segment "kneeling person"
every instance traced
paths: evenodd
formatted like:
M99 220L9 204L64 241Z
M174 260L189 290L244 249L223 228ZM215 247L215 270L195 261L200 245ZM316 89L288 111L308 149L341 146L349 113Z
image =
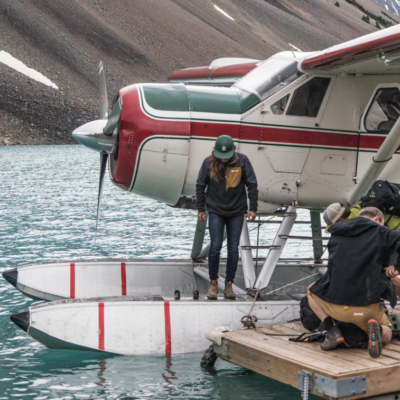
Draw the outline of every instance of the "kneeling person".
M392 327L386 314L384 305L381 301L381 297L387 286L388 279L384 273L389 264L390 255L400 248L400 232L383 226L384 221L383 214L377 208L369 207L362 210L360 217L348 220L342 220L329 227L328 232L332 235L328 244L329 255L327 272L319 281L309 287L308 298L310 306L328 330L325 341L320 347L324 350L330 350L335 348L344 340L339 328L335 324L334 320L355 324L368 333L369 339L369 352L372 358L380 357L382 346L390 342L392 335ZM396 297L391 299L392 308L396 303Z

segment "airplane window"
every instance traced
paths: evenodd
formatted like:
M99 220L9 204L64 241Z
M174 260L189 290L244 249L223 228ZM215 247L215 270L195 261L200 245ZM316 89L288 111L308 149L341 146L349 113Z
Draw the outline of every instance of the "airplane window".
M376 94L373 102L365 118L365 126L368 131L373 131L388 132L394 125L400 115L400 91L396 88L379 89Z
M258 67L236 83L234 86L255 95L262 101L268 98L301 76L303 74L297 69L298 61L291 59L286 59L270 58L263 63Z
M283 114L289 99L289 96L291 95L288 94L273 104L270 107L273 114L277 115L281 115Z
M288 111L287 115L312 117L317 117L320 107L322 103L331 79L329 78L316 77L307 82L295 91Z

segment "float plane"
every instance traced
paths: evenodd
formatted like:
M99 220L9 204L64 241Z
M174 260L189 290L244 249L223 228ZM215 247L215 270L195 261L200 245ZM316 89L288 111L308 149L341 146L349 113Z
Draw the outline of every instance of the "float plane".
M354 205L378 178L400 183L400 121L400 24L392 27L316 52L287 51L279 53L264 61L243 59L219 59L207 67L185 69L171 73L168 84L135 84L120 89L115 97L109 115L104 68L100 64L100 119L77 128L72 134L76 140L100 154L101 167L99 191L98 216L104 175L108 164L108 175L112 182L121 189L160 201L173 207L195 209L195 188L198 171L203 159L210 155L216 138L223 134L233 137L238 151L247 155L254 166L259 185L259 215L273 217L280 228L270 246L261 246L269 252L262 261L253 258L253 252L261 247L250 244L247 222L244 225L240 246L241 259L235 283L237 301L205 299L208 287L207 248L202 249L206 223L197 222L191 258L186 260L153 260L125 259L73 260L24 265L4 273L4 278L29 297L52 302L33 303L29 308L12 315L11 319L32 337L50 348L93 350L124 354L172 354L202 351L208 346L205 330L220 325L235 329L239 328L241 318L249 313L254 300L254 292L260 293L251 312L263 325L281 323L298 318L299 300L308 285L322 274L324 265L320 212L333 201ZM310 239L314 247L314 259L284 259L280 257L286 242L292 239ZM290 236L298 208L309 209L312 236L307 237ZM267 294L286 285L277 297Z

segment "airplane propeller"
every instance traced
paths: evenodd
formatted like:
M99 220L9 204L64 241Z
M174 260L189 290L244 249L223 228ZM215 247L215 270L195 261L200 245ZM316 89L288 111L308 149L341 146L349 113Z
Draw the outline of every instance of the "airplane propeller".
M80 143L100 153L100 172L98 198L97 208L96 231L95 238L97 238L97 233L100 211L101 200L103 189L104 178L107 164L108 156L116 152L119 132L118 131L119 122L122 106L122 98L120 97L113 108L109 117L108 112L108 105L107 92L104 68L102 62L100 62L99 69L99 83L100 105L100 120L96 120L85 124L73 131L72 136Z

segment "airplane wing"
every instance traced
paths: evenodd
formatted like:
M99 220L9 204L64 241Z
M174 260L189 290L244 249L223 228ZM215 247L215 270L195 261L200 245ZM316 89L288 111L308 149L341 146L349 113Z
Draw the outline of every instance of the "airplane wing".
M334 46L306 57L301 64L301 68L305 73L320 72L335 74L398 74L400 71L400 24L392 27L375 32L347 42Z
M194 84L212 86L231 86L239 79L250 72L252 70L260 63L260 60L247 59L241 58L222 58L213 61L210 66L206 67L189 68L176 71L171 74L168 78L171 83L182 82L188 84Z

